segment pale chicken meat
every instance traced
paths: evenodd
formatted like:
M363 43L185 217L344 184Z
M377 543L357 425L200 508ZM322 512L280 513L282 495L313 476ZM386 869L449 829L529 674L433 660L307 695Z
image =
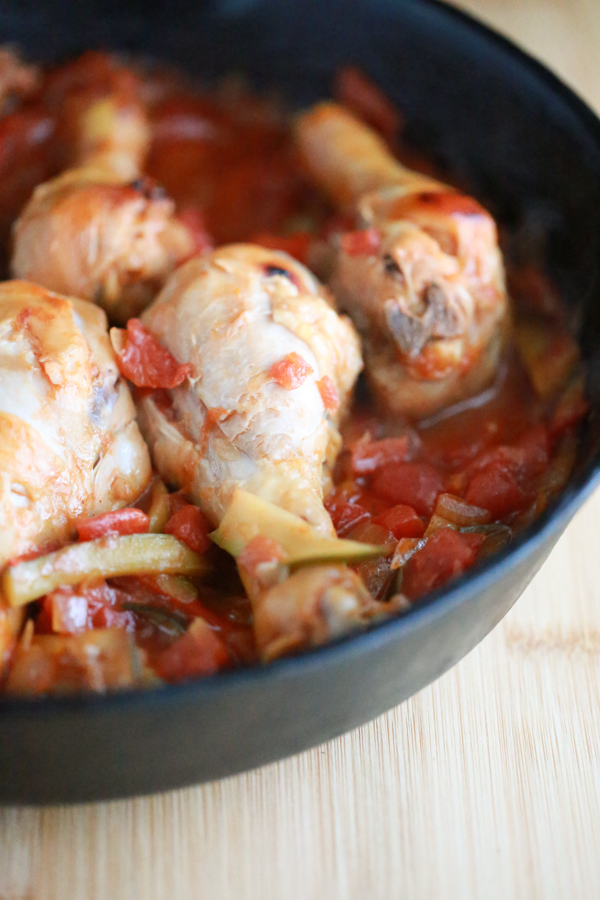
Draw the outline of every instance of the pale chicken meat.
M357 573L344 565L323 565L301 568L283 581L255 594L253 605L255 638L264 662L305 649L320 646L387 617L403 608L404 597L394 596L386 603L375 601Z
M220 522L235 488L240 487L301 516L325 534L333 534L332 523L323 505L323 487L341 442L337 425L362 364L358 339L349 320L338 315L329 303L326 292L308 270L285 254L250 245L230 245L188 262L173 275L153 305L143 315L144 324L178 361L192 365L190 379L170 392L172 409L164 411L152 396L140 399L141 420L159 471L169 481L183 488L216 524Z
M96 92L79 91L62 100L63 124L72 151L71 168L49 181L37 187L15 224L11 267L14 276L36 282L54 291L92 301L102 306L115 321L124 321L144 308L154 297L168 276L180 262L192 255L196 247L194 235L176 215L174 203L161 188L141 175L150 140L150 132L146 109L140 97L140 85L129 70L115 67L114 76L108 83L109 93L98 97Z
M108 336L105 314L98 308L85 302L56 295L36 285L20 281L0 283L0 569L11 560L72 538L75 519L132 504L144 490L151 476L149 455L135 420L135 408L127 386L119 374Z
M350 312L363 338L366 372L377 401L390 413L421 419L483 390L493 381L506 341L510 320L503 265L494 220L476 201L431 178L405 168L392 155L381 137L338 104L325 102L298 116L294 127L303 167L340 210L353 215L356 231L335 237L330 284L342 309Z
M337 427L362 364L357 336L349 320L338 315L328 302L328 295L309 271L286 254L250 245L229 245L183 265L172 277L142 320L151 332L180 362L191 364L189 380L170 391L170 403L149 394L139 400L140 422L159 470L165 479L183 489L217 525L221 522L236 488L240 488L301 517L326 539L336 535L322 500L329 483L329 471L342 442ZM364 626L378 616L390 615L396 607L374 601L356 573L343 566L311 566L289 576L284 566L282 583L270 576L280 571L276 543L258 537L257 553L247 544L252 562L239 560L240 570L253 610L257 645L263 661L320 643ZM271 546L276 546L274 559L268 558Z

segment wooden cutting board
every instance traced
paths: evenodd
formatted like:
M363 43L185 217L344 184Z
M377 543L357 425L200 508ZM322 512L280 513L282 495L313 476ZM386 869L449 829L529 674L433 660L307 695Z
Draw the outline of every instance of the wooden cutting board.
M0 812L0 900L393 900L537 900L593 900L600 895L600 492L578 515L529 589L503 623L457 667L404 705L355 732L284 762L215 784L133 801L46 810L7 809ZM503 30L554 68L594 106L600 110L600 0L462 0L461 5Z

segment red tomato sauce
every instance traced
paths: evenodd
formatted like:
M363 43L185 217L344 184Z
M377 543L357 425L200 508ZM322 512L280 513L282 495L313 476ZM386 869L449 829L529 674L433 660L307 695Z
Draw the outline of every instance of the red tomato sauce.
M545 275L531 264L508 272L512 296L528 316L525 326L535 337L535 349L527 357L513 348L491 390L412 427L377 415L369 401L357 402L343 425L343 447L335 465L332 489L324 503L339 537L384 546L381 558L354 566L373 596L381 600L400 592L412 603L457 577L532 522L564 487L574 458L576 429L587 410L575 344L562 327L560 297ZM157 98L151 106L152 142L146 170L176 202L179 217L191 227L198 253L229 241L251 241L286 252L307 263L312 237L338 231L343 248L351 255L373 254L379 249L382 234L374 228L355 232L347 216L335 214L301 172L293 149L288 122L274 103L263 101L240 86L223 87L212 94L188 90L168 77L156 76ZM149 679L156 676L170 682L256 662L251 609L235 562L209 539L214 524L180 492L170 493L162 530L207 560L208 576L182 583L149 576L115 578L55 589L35 604L34 626L36 634L79 635L92 629L123 627L143 651ZM87 91L118 76L101 54L92 54L48 76L40 95L0 122L0 239L34 186L56 172L68 148L57 110L66 91ZM138 319L130 319L119 338L118 363L121 373L138 389L152 392L157 406L170 419L172 407L168 392L193 374L153 338ZM410 166L431 174L432 166L402 145L402 115L357 69L341 72L335 90L339 100L379 131ZM111 512L76 522L79 541L149 531L152 513L149 493L134 508ZM429 203L442 215L480 215L481 206L450 191L426 193L400 203L402 215ZM238 562L243 577L254 578L259 565L278 561L279 546L265 537L248 542ZM303 358L293 353L273 364L269 377L288 391L298 388L313 371ZM316 383L326 410L336 412L340 402L332 382L326 377ZM228 412L217 407L206 416L209 431ZM535 381L556 383L557 389L541 399Z

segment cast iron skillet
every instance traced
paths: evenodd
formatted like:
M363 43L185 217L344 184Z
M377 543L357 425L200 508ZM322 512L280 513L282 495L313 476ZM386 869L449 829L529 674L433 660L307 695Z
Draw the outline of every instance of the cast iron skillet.
M298 752L361 724L404 700L455 664L497 624L525 588L597 480L599 459L600 325L599 247L600 231L600 121L544 68L480 25L432 0L223 0L219 3L100 0L15 0L0 9L0 40L17 42L32 59L56 60L90 47L124 49L171 61L200 76L213 77L233 69L246 71L258 88L276 88L295 104L305 104L327 94L334 71L347 61L363 67L400 106L407 117L409 138L482 200L516 236L515 243L541 252L568 302L588 366L588 393L593 409L584 429L575 469L561 501L507 550L399 618L329 647L269 665L176 686L109 696L0 702L0 802L29 803L91 800L152 792L225 776Z

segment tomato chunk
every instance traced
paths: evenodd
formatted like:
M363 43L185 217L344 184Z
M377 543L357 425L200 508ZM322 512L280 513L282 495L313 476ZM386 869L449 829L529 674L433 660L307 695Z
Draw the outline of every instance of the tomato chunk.
M382 239L381 232L375 228L370 228L362 230L350 231L343 235L340 240L341 249L349 256L372 255L376 253L380 248Z
M346 535L350 529L361 522L366 521L370 518L370 514L362 505L340 501L329 506L325 504L329 512L337 534L340 537Z
M500 446L483 454L469 467L470 477L465 495L466 502L487 509L493 518L502 518L511 513L521 510L531 502L535 495L535 479L546 470L549 460L549 441L547 429L541 425L531 429L512 446Z
M92 517L80 519L75 523L80 541L90 541L108 535L126 535L146 533L149 528L150 520L148 515L138 508L125 508L96 515Z
M372 490L376 495L394 505L402 504L412 507L419 515L430 516L433 512L438 494L442 491L443 487L442 479L437 471L430 464L419 462L399 462L389 464L377 470L372 483Z
M467 489L465 497L467 503L487 509L491 514L493 518L501 518L526 506L531 494L526 492L519 483L517 473L514 467L498 459L492 461L473 477Z
M317 382L317 387L324 405L326 409L334 412L338 410L340 403L337 391L329 376L325 376Z
M398 540L402 538L415 538L422 537L425 531L425 524L412 507L400 504L393 507L389 510L378 515L373 521L377 524L381 525L391 531Z
M310 245L312 238L310 232L299 231L289 235L278 235L266 233L259 233L250 237L250 242L269 249L279 250L287 253L302 263L307 263Z
M202 619L197 618L190 626L186 633L158 655L155 662L155 668L158 675L168 682L175 682L183 679L213 674L229 663L230 659L226 644L218 634Z
M165 532L176 537L197 553L204 554L213 544L208 536L212 528L207 518L197 506L186 504L171 515L165 527Z
M133 318L128 320L125 346L116 359L120 372L137 387L157 389L157 388L168 389L175 387L183 382L191 372L191 365L181 364L152 336L139 319Z
M272 365L268 375L286 390L290 391L299 388L313 371L312 367L297 353L292 352L280 360Z
M391 463L408 461L412 455L409 437L405 435L397 438L386 438L376 441L361 441L356 443L350 448L351 456L351 468L355 475L363 475L373 473L378 469Z
M239 555L237 559L238 565L254 577L257 573L260 566L266 563L277 563L281 561L285 558L285 552L281 545L272 539L262 535L257 535L248 542Z
M434 533L423 547L410 558L404 567L402 590L410 599L416 599L441 586L464 571L474 563L479 549L486 536L479 534L459 533L447 527Z
M40 612L36 620L36 633L80 634L95 628L121 627L131 632L135 629L135 619L133 613L120 609L121 603L127 595L101 580L90 586L65 586L56 589L43 598Z

